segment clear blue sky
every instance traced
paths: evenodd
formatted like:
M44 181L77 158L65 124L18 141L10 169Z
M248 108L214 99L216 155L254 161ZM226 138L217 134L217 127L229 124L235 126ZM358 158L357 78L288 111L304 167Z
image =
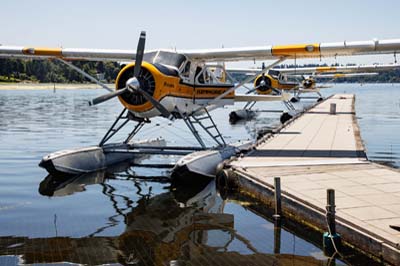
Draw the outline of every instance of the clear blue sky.
M144 0L140 1L104 0L70 0L66 1L48 0L1 0L0 5L1 9L0 24L0 44L8 45L62 46L66 47L135 49L140 30L147 30L147 48L176 48L181 49L230 47L311 42L319 42L379 39L400 38L400 0L395 0L346 0L327 1L308 0L304 1L288 0L249 0L245 1L231 0L202 0L196 1L170 0L166 1Z

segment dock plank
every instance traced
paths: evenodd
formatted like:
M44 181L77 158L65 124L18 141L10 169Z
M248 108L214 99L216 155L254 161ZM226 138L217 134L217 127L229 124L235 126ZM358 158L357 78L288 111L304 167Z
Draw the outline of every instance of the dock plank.
M281 180L282 192L302 200L312 208L324 211L326 204L326 190L330 188L335 189L338 220L346 224L350 224L354 226L365 234L369 234L374 238L378 238L380 242L391 246L398 254L400 263L400 232L390 227L390 225L400 225L400 170L373 163L367 160L355 116L354 105L354 95L340 94L332 97L311 109L285 127L279 132L265 142L260 144L249 154L230 163L231 168L237 174L254 181L268 189L274 186L274 176L279 176ZM336 104L336 116L329 113L331 102Z

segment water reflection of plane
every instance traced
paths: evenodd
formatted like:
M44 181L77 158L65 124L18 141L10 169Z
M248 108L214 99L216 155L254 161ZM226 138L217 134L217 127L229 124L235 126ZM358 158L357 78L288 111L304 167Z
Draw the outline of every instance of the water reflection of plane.
M39 193L44 196L64 196L71 195L77 192L85 191L85 187L88 185L99 184L104 184L105 178L113 178L114 173L119 173L124 172L128 170L131 164L130 162L122 162L124 163L117 164L104 170L89 173L75 176L58 174L60 175L50 175L46 176L39 186Z
M176 187L167 192L153 196L149 194L143 194L134 207L133 200L125 200L127 207L122 209L119 204L115 204L117 193L112 187L108 187L102 191L113 203L117 215L124 214L126 227L122 235L110 237L97 236L101 228L90 236L78 238L63 237L41 238L13 237L0 237L0 255L16 255L27 264L38 263L68 262L86 264L107 264L114 263L142 265L180 265L188 263L192 265L217 264L222 265L240 264L247 265L251 264L290 265L321 265L321 261L308 257L292 255L278 255L260 253L248 240L238 234L234 229L233 215L223 213L224 201L217 195L214 182L197 187L185 188ZM92 175L75 178L68 185L65 180L62 186L56 186L49 178L42 186L44 191L53 191L54 195L67 195L77 191L74 184L92 184L103 181L98 176ZM234 240L243 243L248 250L246 255L231 251L229 246ZM43 187L47 184L52 184L51 190ZM81 191L84 187L77 189Z

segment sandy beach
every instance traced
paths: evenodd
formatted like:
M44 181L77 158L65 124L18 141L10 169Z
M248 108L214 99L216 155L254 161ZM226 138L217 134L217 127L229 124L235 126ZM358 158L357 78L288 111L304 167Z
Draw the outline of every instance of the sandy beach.
M54 88L58 90L59 89L101 89L100 85L94 84L75 84L55 83L57 84L51 83L0 83L0 90L54 90ZM116 86L113 84L107 84L108 87L113 88Z

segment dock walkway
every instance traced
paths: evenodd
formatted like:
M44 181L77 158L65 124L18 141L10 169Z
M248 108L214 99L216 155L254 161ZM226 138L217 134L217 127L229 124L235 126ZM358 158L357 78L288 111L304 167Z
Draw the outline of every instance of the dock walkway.
M256 149L245 156L229 164L240 185L247 183L247 188L252 187L253 192L262 197L262 191L273 191L274 177L281 177L281 182L284 213L298 218L322 229L326 229L325 217L326 195L326 189L335 189L336 203L337 230L345 241L389 262L400 265L400 231L393 229L389 225L400 225L400 171L368 161L364 149L355 115L354 103L355 99L354 95L343 94L334 96L317 105L286 125L281 130L258 145ZM336 103L336 115L330 114L330 103Z

